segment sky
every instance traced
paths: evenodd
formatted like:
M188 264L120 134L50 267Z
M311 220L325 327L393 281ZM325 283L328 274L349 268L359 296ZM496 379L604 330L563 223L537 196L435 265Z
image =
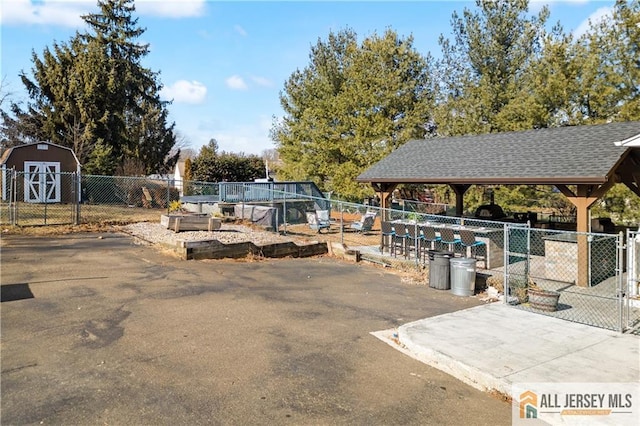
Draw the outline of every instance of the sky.
M137 0L135 4L138 25L147 29L139 41L150 45L150 53L143 59L143 65L158 73L163 86L162 97L173 102L168 106L170 119L186 144L196 152L212 138L217 140L221 151L259 155L265 150L276 147L268 135L274 121L283 115L279 95L289 77L296 71L308 67L311 47L330 34L349 28L357 34L359 41L374 34L382 35L386 29L392 29L402 38L413 36L415 49L425 55L439 56L438 37L451 35L451 15L476 6L474 1L275 1ZM18 74L23 71L30 76L33 51L41 58L45 48L69 40L76 32L87 30L80 15L97 11L96 1L50 0L0 0L0 72L3 94L24 105L28 100ZM579 35L587 29L589 20L597 20L611 11L614 0L535 0L530 3L530 12L537 13L545 3L550 9L550 24L560 22L566 31Z

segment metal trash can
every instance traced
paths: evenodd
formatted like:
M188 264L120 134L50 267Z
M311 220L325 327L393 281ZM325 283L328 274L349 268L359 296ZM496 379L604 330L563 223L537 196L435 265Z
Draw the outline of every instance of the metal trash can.
M429 287L442 290L446 290L450 289L450 260L455 254L451 252L434 250L428 250L429 262Z
M476 268L476 258L450 258L451 293L460 296L473 296L475 290Z

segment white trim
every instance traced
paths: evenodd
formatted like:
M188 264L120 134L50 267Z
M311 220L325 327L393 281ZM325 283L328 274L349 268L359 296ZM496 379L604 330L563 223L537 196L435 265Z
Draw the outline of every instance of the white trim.
M24 201L32 203L53 203L60 202L61 198L60 177L60 162L46 162L24 161ZM29 168L34 167L33 171Z
M7 182L6 184L7 177L7 173L6 165L2 164L0 168L0 171L2 179L2 200L5 201L7 200Z
M633 136L622 141L615 142L613 143L617 146L632 147L640 147L640 134L638 134Z

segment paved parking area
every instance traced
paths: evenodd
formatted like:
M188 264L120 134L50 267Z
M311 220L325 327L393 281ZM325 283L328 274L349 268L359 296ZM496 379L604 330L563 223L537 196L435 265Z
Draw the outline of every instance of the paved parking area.
M420 319L474 306L478 301L402 281L398 275L378 267L337 261L331 257L254 261L182 261L147 246L138 246L126 235L86 233L51 237L3 236L1 250L1 279L3 300L1 307L1 424L35 424L438 424L511 425L511 406L399 352L369 333Z

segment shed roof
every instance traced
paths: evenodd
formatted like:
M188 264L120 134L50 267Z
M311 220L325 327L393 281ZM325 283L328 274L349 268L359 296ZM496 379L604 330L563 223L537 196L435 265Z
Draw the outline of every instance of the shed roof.
M629 144L615 144L622 141L635 140L640 134L640 121L634 121L511 132L439 138L409 141L372 166L356 178L359 182L478 184L600 184L608 181L611 174L627 156L632 155L632 167L640 173L640 150Z
M41 141L42 142L29 143L17 145L9 148L4 152L0 158L0 165L5 164L11 155L15 150L23 149L31 147L38 145L44 144L61 149L69 151L77 164L80 164L78 159L75 153L71 148L62 146L54 143Z

